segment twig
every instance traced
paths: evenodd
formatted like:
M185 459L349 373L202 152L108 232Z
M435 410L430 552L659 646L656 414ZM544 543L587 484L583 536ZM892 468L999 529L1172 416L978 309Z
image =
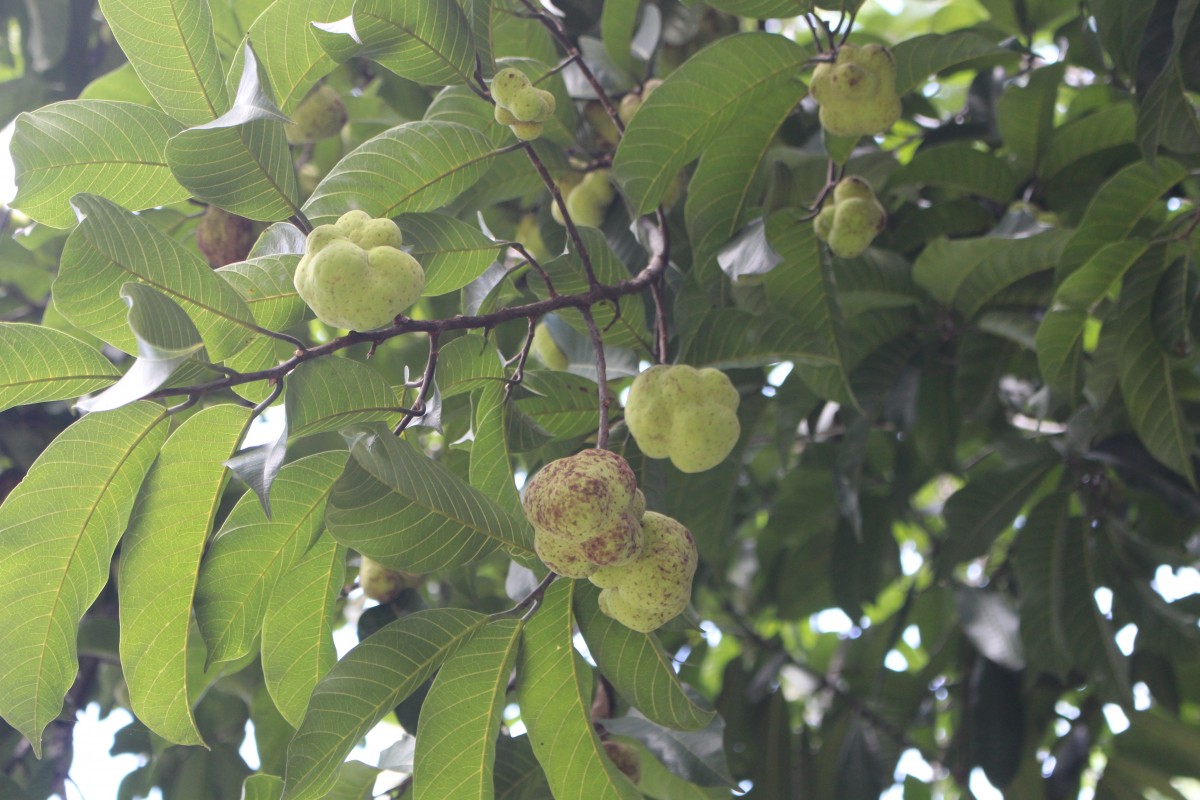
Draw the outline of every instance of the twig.
M540 277L546 286L549 297L556 297L557 293L549 276L539 262L529 252L521 242L508 242L508 246L517 251L526 261L534 271L538 273Z
M568 234L579 254L590 287L594 289L599 285L594 272L589 253L565 204L565 200L557 184L556 184L530 142L524 142L524 148L528 157L550 192L562 215L564 224Z
M523 381L525 368L536 330L536 319L531 317L528 320L528 330L522 347L516 358L516 367L511 378L506 381L504 396L505 402L509 399L512 389Z
M599 415L596 448L601 449L607 449L608 445L610 399L608 389L606 362L602 338L589 308L583 308L581 312L590 333L595 353L595 359L597 378Z
M416 418L425 415L427 408L427 399L431 390L439 352L439 332L429 332L429 354L417 398L414 403L412 409L408 410L392 432L396 435L402 433L411 423Z
M314 227L309 219L300 210L296 214L289 218L289 221L303 233L307 236L307 234L311 233Z

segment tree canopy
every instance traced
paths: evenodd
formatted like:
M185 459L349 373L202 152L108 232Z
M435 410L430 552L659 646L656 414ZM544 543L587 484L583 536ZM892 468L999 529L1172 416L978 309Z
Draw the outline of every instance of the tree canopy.
M65 793L76 713L93 703L133 714L112 748L143 759L121 785L120 798L295 800L369 798L381 769L398 773L388 797L527 800L968 798L988 783L1010 798L1189 798L1200 790L1200 594L1196 433L1200 418L1198 226L1200 2L1099 0L688 0L0 0L0 125L10 124L16 192L0 221L0 797L35 800ZM593 537L604 519L633 537L621 555L549 530L562 515ZM374 764L353 760L355 744L382 723L397 741ZM618 454L613 466L567 470L590 447ZM252 768L239 752L250 735L261 762Z

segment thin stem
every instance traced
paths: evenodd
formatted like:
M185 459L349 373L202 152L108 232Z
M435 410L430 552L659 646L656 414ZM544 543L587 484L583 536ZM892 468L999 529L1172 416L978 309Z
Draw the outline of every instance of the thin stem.
M512 376L506 383L504 398L506 402L509 398L512 389L523 381L525 367L536 332L536 319L531 317L528 320L528 330L522 347L516 358L516 367Z
M549 276L537 260L529 252L522 243L514 241L508 243L508 246L517 251L540 277L546 286L549 297L556 297L557 293Z
M597 448L604 449L608 448L610 398L608 388L606 360L602 338L589 308L581 309L581 313L587 325L592 341L595 353L595 362L597 374L598 411Z
M594 272L589 253L566 206L562 193L531 144L527 142L523 145L528 157L549 190L562 215L567 232L579 255L590 287L594 289L599 285Z
M439 353L439 332L429 332L429 354L418 394L413 406L398 423L393 432L396 436L404 431L411 423L416 418L424 415L427 410L427 401L432 385Z
M668 356L668 334L666 320L665 302L662 275L651 284L651 292L655 308L656 347L654 349L655 364L665 364Z
M289 221L303 233L307 236L307 234L311 233L314 227L309 219L300 210L296 214L289 218Z
M253 408L250 418L251 421L260 415L272 404L277 400L282 393L284 388L284 380L282 377L275 381L271 392L267 397Z

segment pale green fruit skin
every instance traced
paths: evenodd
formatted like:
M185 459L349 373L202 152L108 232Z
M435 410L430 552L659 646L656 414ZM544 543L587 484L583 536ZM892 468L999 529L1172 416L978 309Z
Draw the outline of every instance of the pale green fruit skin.
M537 122L544 121L550 114L549 105L537 89L530 87L517 94L507 106L512 115L520 122Z
M321 321L333 327L364 331L383 327L420 298L425 282L422 267L412 256L398 249L402 237L398 227L389 220L372 218L364 212L357 210L345 213L336 224L319 226L309 234L305 253L296 269L294 283L299 294Z
M596 170L586 174L580 183L566 194L564 200L569 214L576 225L588 227L601 227L608 208L615 196L615 190L609 180L610 170ZM551 213L560 224L564 224L560 213L553 213L558 210L557 203Z
M900 99L895 87L896 67L890 51L878 45L858 46L847 44L841 47L835 63L820 64L813 72L810 88L811 96L820 104L820 121L825 130L834 135L847 137L879 134L890 128L901 115Z
M565 577L587 577L597 567L626 563L635 557L642 548L641 515L644 511L644 500L637 488L635 475L625 460L609 450L591 449L550 463L536 473L526 486L522 503L527 518L535 530L535 550L548 568Z
M815 232L818 238L826 242L835 255L841 258L855 258L867 250L874 239L887 225L887 212L876 198L869 183L860 177L848 177L839 182L834 189L831 203L826 205L815 220Z
M388 603L395 599L406 586L405 576L400 572L393 570L366 556L362 556L359 572L359 580L360 586L366 596L380 603Z
M524 141L531 141L540 137L544 130L544 123L539 121L527 122L522 122L518 121L510 125L510 128L519 140Z
M569 360L563 351L558 347L545 323L539 322L535 328L532 349L537 358L550 369L558 371L565 371L569 366Z
M553 257L549 251L541 234L536 215L532 214L526 214L521 217L514 235L515 240L521 243L533 258L540 262L548 260Z
M624 124L628 125L630 121L643 102L642 96L635 93L630 93L622 97L617 109L619 117Z
M340 96L334 88L323 84L306 96L292 113L292 124L285 124L285 132L289 143L298 144L315 141L338 135L348 119L347 110Z
M696 545L691 532L676 520L655 512L646 512L643 517L644 545L636 559L624 565L603 567L588 576L591 582L602 589L598 600L601 612L631 629L644 633L652 632L682 612L690 600L692 583L698 560Z
M725 374L713 368L696 369L687 365L656 365L639 374L631 386L625 409L625 422L642 452L652 458L668 458L682 472L695 473L710 469L723 461L734 447L740 434L740 424L737 417L739 395Z
M494 99L498 104L508 107L519 92L531 86L530 80L521 70L510 67L498 71L493 78L490 89Z

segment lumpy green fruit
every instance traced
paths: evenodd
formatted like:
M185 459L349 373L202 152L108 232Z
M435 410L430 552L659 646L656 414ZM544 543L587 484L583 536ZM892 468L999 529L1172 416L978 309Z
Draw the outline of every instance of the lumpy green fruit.
M616 767L635 785L641 782L641 756L635 747L624 743L611 740L604 740L603 745L606 754Z
M511 67L500 70L494 77L491 86L492 96L496 104L494 114L496 121L509 127L518 138L524 141L536 139L542 134L545 121L555 112L556 102L552 93L534 86L522 71Z
M623 96L618 106L618 115L624 125L628 125L646 98L663 82L659 79L653 78L646 81L639 91L631 92Z
M244 260L254 245L256 238L255 225L251 220L228 212L215 206L209 206L197 226L195 233L197 246L211 267L215 268Z
M577 226L598 227L602 224L608 208L615 196L615 190L609 179L610 170L596 170L587 173L577 185L565 187L560 185L567 211ZM553 218L560 224L565 224L561 210L555 202L551 208Z
M642 518L646 502L636 484L636 477L626 461L609 450L591 449L549 463L536 473L526 486L523 499L525 513L535 532L535 550L546 566L558 574L574 578L586 577L599 567L626 563L637 556L642 547Z
M299 294L321 321L334 327L363 331L383 327L419 299L424 288L424 273L419 263L410 255L400 250L402 235L395 223L387 219L376 219L360 209L345 213L336 223L318 226L307 237L306 251L296 269L294 283Z
M547 325L543 322L539 322L535 328L532 349L537 358L550 369L558 371L565 371L569 366L569 359L554 340Z
M539 226L537 215L530 213L526 213L520 218L513 238L525 247L530 255L539 262L546 261L553 257L543 239Z
M292 123L284 126L289 143L298 144L315 141L337 135L345 124L348 118L346 107L337 91L328 85L323 84L311 92L301 101L292 114Z
M687 365L656 365L639 374L631 386L625 409L625 422L642 452L652 458L669 458L679 470L690 473L705 471L722 462L737 442L740 432L737 410L740 397L725 373L712 368L697 369Z
M900 99L895 87L896 67L892 53L885 47L873 44L862 46L845 44L840 47L835 63L822 63L814 69L809 91L820 107L820 122L829 133L839 136L853 136L872 135L884 132L899 118L901 111Z
M393 570L366 556L362 556L359 571L359 584L366 596L380 603L388 603L395 599L408 584L413 576L399 571Z
M654 631L683 611L690 599L692 583L698 560L695 542L691 532L676 520L655 512L646 512L642 519L644 543L639 555L628 563L600 568L588 576L592 583L601 588L599 607L601 612L633 630L645 633Z
M828 202L814 221L814 229L818 238L826 242L834 254L842 258L854 258L864 253L877 235L887 226L887 212L876 198L870 184L860 177L852 176L840 181L834 189L831 202Z

